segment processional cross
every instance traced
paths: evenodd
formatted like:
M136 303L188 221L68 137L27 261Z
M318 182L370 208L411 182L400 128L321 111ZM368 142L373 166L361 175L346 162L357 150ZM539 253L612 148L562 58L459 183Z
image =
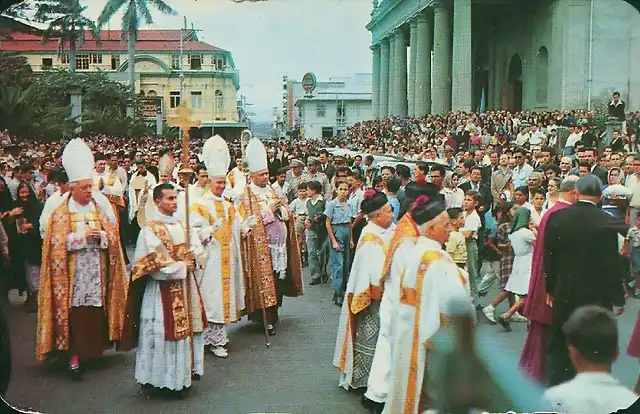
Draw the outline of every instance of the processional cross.
M168 124L172 127L177 127L181 128L182 134L182 152L181 160L182 166L178 173L184 183L189 183L194 172L189 167L189 152L190 148L189 143L189 133L191 128L201 126L201 122L191 118L192 112L184 103L176 108L174 112L175 115L169 119ZM187 245L189 245L190 240L189 219L189 193L188 186L185 190L185 212Z

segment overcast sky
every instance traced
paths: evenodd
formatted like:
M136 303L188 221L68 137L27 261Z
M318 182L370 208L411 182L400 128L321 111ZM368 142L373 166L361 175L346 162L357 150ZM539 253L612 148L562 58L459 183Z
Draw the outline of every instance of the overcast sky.
M346 76L356 73L371 73L370 35L364 27L370 19L372 0L270 0L256 3L248 2L237 4L230 0L167 0L178 12L179 16L166 16L153 9L154 23L150 28L181 28L184 16L200 30L200 40L230 51L240 73L241 91L253 105L249 110L256 113L255 121L273 121L272 106L281 106L282 94L282 75L287 74L290 78L299 79L307 72L314 72L320 82L331 76ZM82 0L88 7L87 11L88 17L97 19L105 2L104 0ZM110 29L118 29L122 17L119 13L110 23Z

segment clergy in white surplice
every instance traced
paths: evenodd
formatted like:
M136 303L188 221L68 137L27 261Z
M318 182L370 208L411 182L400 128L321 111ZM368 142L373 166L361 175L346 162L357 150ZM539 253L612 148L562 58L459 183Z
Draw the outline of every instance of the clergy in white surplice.
M93 180L94 189L100 192L108 198L114 210L116 217L120 218L120 211L125 208L124 192L125 188L116 175L114 171L107 169L106 158L103 154L95 154L95 170L92 178Z
M194 275L195 257L201 255L201 247L197 235L192 234L188 245L185 226L174 217L177 207L177 192L170 183L156 185L152 195L158 209L148 219L146 226L142 228L137 242L131 278L132 284L128 300L123 344L125 349L137 347L135 370L135 379L145 388L165 389L182 397L191 385L192 379L199 379L204 369L204 350L202 333L206 322L206 317L197 282Z
M362 212L368 216L368 224L364 227L358 242L345 293L346 299L343 303L340 317L333 363L340 371L339 386L347 390L366 387L373 360L380 325L379 310L382 293L381 276L387 250L395 228L393 211L384 194L373 190L367 190L361 205Z
M190 206L190 226L198 235L204 247L204 267L197 271L197 277L206 312L208 322L203 334L205 347L217 357L224 358L228 356L227 346L229 341L225 326L241 319L241 312L245 307L245 291L241 257L240 239L243 234L247 234L256 222L255 217L249 217L244 223L234 204L224 199L222 195L225 189L226 175L230 161L229 151L226 143L222 137L215 136L204 142L202 158L206 165L209 178L209 190Z
M394 234L391 240L382 271L383 291L380 307L380 328L373 361L364 400L371 408L380 410L386 399L389 387L390 367L390 361L392 357L393 331L400 295L400 283L401 275L405 272L406 266L412 256L416 240L420 233L411 213L415 202L420 196L436 195L437 189L426 184L411 182L405 187L405 202L406 212L397 223Z
M428 408L433 408L439 394L438 389L447 385L438 383L438 379L426 374L429 353L432 349L430 341L440 328L450 320L448 315L449 305L453 300L462 299L468 302L470 311L472 307L467 274L458 267L442 246L448 239L451 229L449 218L442 201L431 201L424 199L417 200L411 216L419 227L422 236L417 239L412 257L407 265L405 274L400 281L400 297L393 335L393 354L391 365L390 387L383 413L392 414L396 413L417 414Z

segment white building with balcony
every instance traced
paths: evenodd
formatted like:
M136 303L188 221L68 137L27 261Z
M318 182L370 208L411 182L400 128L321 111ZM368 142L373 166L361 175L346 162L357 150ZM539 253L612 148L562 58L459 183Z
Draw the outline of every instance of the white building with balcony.
M297 126L301 127L305 138L310 138L314 139L331 137L358 122L372 119L372 74L356 74L349 77L331 77L328 81L318 82L314 91L310 94L303 94L295 101Z

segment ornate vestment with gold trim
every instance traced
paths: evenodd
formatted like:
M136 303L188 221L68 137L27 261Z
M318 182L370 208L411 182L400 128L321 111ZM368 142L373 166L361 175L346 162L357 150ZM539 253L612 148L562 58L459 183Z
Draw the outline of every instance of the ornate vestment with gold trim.
M127 300L127 309L123 342L123 349L131 349L136 347L138 340L140 320L140 313L147 280L150 275L161 270L174 263L182 261L188 250L186 243L175 244L165 224L160 221L149 221L143 231L150 231L161 243L143 256L136 258L132 268L131 280L132 284L130 294ZM165 337L165 341L180 341L203 331L206 318L197 283L192 272L188 272L186 280L158 280L161 295Z
M368 328L374 328L375 333L367 341L366 348L375 347L379 326L379 320L375 321L376 327L372 323L378 316L378 307L382 294L381 277L385 259L395 227L384 229L371 222L365 226L359 239L345 294L345 299L341 312L334 354L334 365L340 369L341 377L339 385L347 389L354 386L366 386L366 378L364 378L365 384L354 384L354 358L356 354L358 330L364 327L363 322L369 324ZM368 366L365 370L370 368L373 358L373 351L370 351ZM370 309L373 300L377 306ZM356 371L361 368L356 367Z
M267 236L261 212L260 201L256 194L252 192L249 185L247 185L241 207L245 218L253 214L257 219L257 224L248 236L242 240L242 249L246 290L245 301L245 313L251 313L258 309L267 308L278 305L278 300L275 280L273 274L272 260L268 244ZM301 262L299 248L297 241L293 220L285 221L287 233L286 247L287 251L287 265L286 276L281 285L283 289L282 294L289 297L301 296L304 292L303 288Z
M429 350L433 350L431 340L438 330L449 322L447 305L453 298L466 298L472 311L467 279L450 257L437 242L421 236L416 243L415 254L400 282L400 300L394 335L393 359L391 363L390 389L385 406L385 413L393 413L400 412L410 414L422 412L434 397L424 391L432 382L425 367Z
M72 214L69 210L69 195L65 195L63 201L54 211L49 219L43 241L43 251L38 300L38 321L36 335L36 358L41 361L45 359L47 354L53 351L65 351L69 349L70 342L69 333L69 315L73 292L77 252L69 252L67 248L67 235L73 232ZM128 290L128 279L117 228L96 205L95 210L95 219L100 229L106 233L107 241L107 250L100 252L100 272L102 291L101 303L106 312L108 327L108 337L110 341L119 341L122 336L122 327L125 310L125 302Z
M245 305L245 292L240 249L241 227L241 218L233 204L221 198L217 198L209 192L202 197L197 203L190 205L190 222L192 230L197 233L204 247L204 267L196 272L207 316L209 322L226 324L239 320Z

